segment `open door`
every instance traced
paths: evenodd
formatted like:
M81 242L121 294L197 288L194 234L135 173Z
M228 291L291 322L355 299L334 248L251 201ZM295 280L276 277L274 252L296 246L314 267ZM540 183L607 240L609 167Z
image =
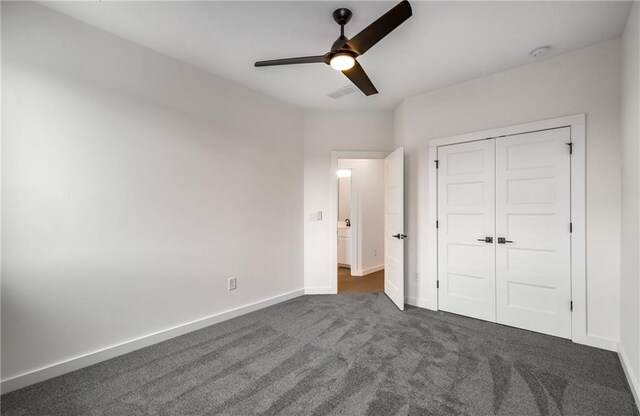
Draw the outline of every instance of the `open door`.
M385 294L397 305L400 310L404 310L404 241L406 237L404 231L404 151L401 147L385 158L385 222L384 226L385 234L384 259L385 257L384 288Z

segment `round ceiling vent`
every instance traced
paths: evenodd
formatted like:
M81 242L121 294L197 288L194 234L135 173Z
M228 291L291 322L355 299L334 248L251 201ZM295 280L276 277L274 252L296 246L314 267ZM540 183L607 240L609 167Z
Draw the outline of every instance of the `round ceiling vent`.
M534 58L538 58L543 56L547 54L549 52L550 48L550 46L543 46L533 50L530 52L530 56Z

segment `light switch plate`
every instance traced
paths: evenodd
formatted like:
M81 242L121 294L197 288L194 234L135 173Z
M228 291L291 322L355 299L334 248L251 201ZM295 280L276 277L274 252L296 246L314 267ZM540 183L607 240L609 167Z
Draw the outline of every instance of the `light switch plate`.
M315 211L317 212L313 212L309 213L309 221L321 221L322 219L322 211Z

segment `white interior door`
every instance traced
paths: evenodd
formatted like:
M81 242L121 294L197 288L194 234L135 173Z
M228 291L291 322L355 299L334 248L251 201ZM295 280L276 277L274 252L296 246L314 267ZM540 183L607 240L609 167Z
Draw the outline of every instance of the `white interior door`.
M496 321L495 293L494 191L495 187L494 174L494 139L444 146L438 148L438 241L438 262L439 308L446 311L491 321Z
M496 237L505 239L496 242L497 322L509 325L571 339L571 302L570 171L570 155L567 143L571 141L569 127L505 137L496 139Z
M404 152L402 146L385 158L385 221L384 225L385 235L384 253L385 255L384 290L387 295L397 306L400 310L404 310L404 240L405 236L404 231Z

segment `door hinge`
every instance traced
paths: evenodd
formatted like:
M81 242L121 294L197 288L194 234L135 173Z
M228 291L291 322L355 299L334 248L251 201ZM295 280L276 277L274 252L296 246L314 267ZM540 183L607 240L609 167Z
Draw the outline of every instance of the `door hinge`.
M435 160L434 163L435 161L435 166L437 170L439 167L439 160Z
M573 311L573 301L570 301L570 310Z
M573 148L573 143L571 142L567 143L565 143L569 146L569 150L571 156Z
M437 280L437 287L439 290L439 280Z
M570 232L571 234L572 232L572 222L570 222L570 228L569 226Z
M436 220L436 228L439 228L439 222L440 221Z

